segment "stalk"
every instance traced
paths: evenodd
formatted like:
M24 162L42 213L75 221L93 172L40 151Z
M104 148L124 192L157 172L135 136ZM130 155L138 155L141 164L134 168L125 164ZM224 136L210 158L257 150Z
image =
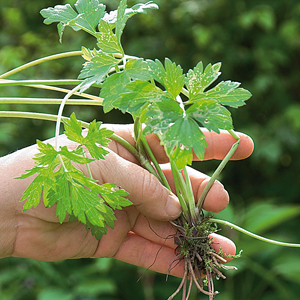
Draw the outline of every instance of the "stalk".
M164 186L171 190L171 188L162 170L153 153L143 133L140 138L145 150L153 164L154 164L156 170L160 178L160 180Z
M228 162L235 152L240 142L240 140L239 136L232 130L227 131L236 139L236 142L234 143L229 151L225 157L221 162L218 167L214 172L204 189L197 203L198 210L199 209L201 209L208 193L213 184Z
M77 85L81 83L83 81L81 80L68 79L58 80L5 80L1 79L0 82L0 86L14 86L23 85L27 86L32 85L46 85L44 84L51 85Z
M15 80L16 84L12 84L12 80L10 80L11 85L19 85L26 86L34 88L49 90L65 93L69 93L71 91L68 89L62 88L54 86L42 85L44 84L39 85L35 84L32 82L34 84L24 84L24 81L16 81ZM90 99L96 100L102 103L103 102L103 98L85 93L83 93L75 92L74 95ZM65 81L61 80L52 80L47 82L53 82L54 84L58 84ZM7 80L4 81L0 80L0 85L6 86L10 84L6 84ZM77 82L76 80L72 80L73 84ZM26 83L30 83L30 81L26 81ZM71 82L70 79L69 82Z
M32 61L21 66L11 70L1 75L0 74L0 79L3 79L8 77L12 75L27 69L33 66L49 61L59 59L68 57L79 56L83 54L82 51L72 51L70 52L66 52L52 55L48 56Z
M45 104L43 105L60 104L63 100L59 98L32 98L12 97L0 97L0 104ZM102 102L97 100L79 99L68 99L66 105L83 105L102 106Z
M293 247L300 248L300 244L290 243L282 242L266 238L253 233L242 228L234 224L227 221L218 219L211 218L207 220L210 222L221 224L229 227L245 234L251 237L259 240L262 241L277 245L282 246L289 247Z
M81 88L81 82L80 84L73 88L63 99L60 105L58 113L56 122L55 135L55 148L57 152L58 150L58 140L60 128L61 121L62 119L62 115L65 104L70 97Z

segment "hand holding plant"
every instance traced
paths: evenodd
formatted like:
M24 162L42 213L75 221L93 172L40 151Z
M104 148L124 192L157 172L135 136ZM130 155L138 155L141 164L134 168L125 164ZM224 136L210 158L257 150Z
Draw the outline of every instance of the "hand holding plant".
M110 152L104 160L99 160L90 164L90 169L93 176L100 184L115 182L117 186L123 186L129 193L129 198L133 205L116 212L115 229L108 229L108 233L98 242L84 227L82 223L64 221L61 225L56 215L54 207L47 208L41 203L35 208L23 212L23 204L19 202L23 192L32 181L32 177L22 181L13 179L32 166L32 157L37 151L36 145L18 151L0 159L1 171L1 195L10 195L10 199L2 198L0 203L3 209L3 202L11 203L10 208L1 210L3 222L11 224L7 235L15 237L7 248L7 255L30 258L45 261L56 261L64 259L88 257L111 257L147 268L164 273L168 273L169 264L176 258L174 252L175 246L173 240L163 238L175 234L174 228L167 222L175 219L181 214L181 207L176 197L168 190L151 174L140 166L133 155L129 151L112 141L109 145ZM221 159L226 153L226 147L230 147L232 141L231 136L225 133L218 135L206 131L206 139L209 145L206 151L207 159ZM228 194L220 183L216 182L207 196L204 207L208 211L217 212L226 207L228 203ZM112 130L134 145L133 132L133 125L105 125L105 128ZM190 168L189 172L194 192L199 195L203 189L208 177ZM253 148L252 141L245 135L240 134L242 141L235 155L235 159L242 159L250 155ZM156 136L151 134L147 139L152 150L160 163L167 163L167 158ZM235 255L235 248L233 243L225 238L215 234L214 239L218 248L222 247L227 254ZM168 165L164 165L164 172L171 186L175 189L171 171ZM75 148L65 136L59 136L59 145ZM182 277L183 269L181 265L172 270L171 274ZM76 166L87 174L87 170L80 165ZM54 139L45 142L54 143Z
M57 116L24 112L0 112L0 116L36 118L56 121L55 137L53 143L37 141L38 149L34 157L35 165L23 175L17 174L29 184L29 177L35 176L21 198L21 202L25 201L23 219L34 214L34 220L39 220L46 210L40 206L41 200L52 214L51 220L55 258L59 253L58 241L65 245L70 235L65 236L64 227L76 235L77 229L82 237L86 236L87 240L71 239L76 245L80 241L80 248L71 246L71 257L92 256L112 256L122 260L183 277L179 287L168 299L173 299L182 288L184 300L188 299L193 284L211 299L217 294L212 283L214 278L226 278L220 269L234 269L224 264L234 256L235 248L231 242L216 235L216 223L227 225L258 239L285 246L296 247L300 245L273 241L253 234L235 225L206 215L204 211L219 212L228 204L228 195L216 179L231 158L238 159L248 157L253 149L253 142L247 136L235 133L231 116L227 107L236 108L244 105L251 96L250 92L240 87L240 82L222 81L212 86L220 75L221 63L204 65L201 61L185 74L180 66L166 58L163 62L141 58L125 54L121 41L123 30L129 18L138 13L146 13L150 9L159 8L153 1L127 8L127 0L122 0L117 10L108 13L98 0L77 0L74 10L69 4L41 10L46 24L57 23L61 42L66 27L87 32L96 39L97 48L89 49L84 47L79 51L51 56L28 64L0 76L1 85L25 85L65 92L65 97L61 100ZM80 55L86 60L78 79L64 80L52 80L12 81L3 79L29 67L49 60ZM131 115L134 123L131 134L104 126L95 120L89 123L78 120L73 112L69 118L62 116L65 104L92 105L102 105L106 114L114 108ZM189 168L193 160L202 160L211 158L222 159L220 164L209 179ZM60 125L63 121L68 142L60 144ZM53 103L46 99L22 99L26 103ZM100 97L88 94L87 90L92 86L100 89ZM56 85L76 85L70 90L62 89ZM84 226L99 240L99 244L89 233L83 233ZM60 224L53 222L54 210ZM38 251L37 257L45 258L43 251ZM85 98L85 100L72 99L73 95ZM170 162L166 168L160 164ZM56 235L57 231L62 237Z

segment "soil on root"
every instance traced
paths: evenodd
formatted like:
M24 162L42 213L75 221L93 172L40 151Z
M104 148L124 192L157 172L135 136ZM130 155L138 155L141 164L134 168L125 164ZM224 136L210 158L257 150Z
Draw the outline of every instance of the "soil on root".
M177 289L167 300L171 300L182 290L182 300L188 300L191 292L192 285L194 284L198 290L209 297L209 300L212 300L217 293L214 288L213 280L221 278L226 279L225 275L219 270L224 269L235 269L235 267L227 266L223 264L227 262L221 250L217 253L212 246L212 240L209 235L217 231L216 225L208 221L209 219L202 216L196 224L190 224L182 217L171 223L176 227L177 231L174 237L175 244L177 245L176 250L177 259L171 264L169 270L173 268L174 264L184 260L184 274L180 284Z

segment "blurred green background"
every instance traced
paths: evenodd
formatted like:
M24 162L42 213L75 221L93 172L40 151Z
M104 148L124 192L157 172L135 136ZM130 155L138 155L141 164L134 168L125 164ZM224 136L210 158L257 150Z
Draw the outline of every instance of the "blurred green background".
M249 134L255 142L255 151L251 157L244 161L229 163L220 179L230 193L231 199L230 206L218 216L267 237L284 241L300 242L300 66L300 2L296 0L157 0L160 10L136 17L129 21L123 37L124 50L130 54L147 58L169 58L182 65L185 72L201 60L205 63L223 62L221 80L241 81L243 87L249 89L253 95L246 106L232 112L236 130ZM155 300L166 299L176 288L179 282L177 278L169 278L166 283L164 275L147 271L110 259L84 259L45 263L24 259L8 258L0 260L0 300L53 300L136 299ZM240 270L227 273L227 280L215 282L220 293L216 300L271 300L298 299L300 292L300 251L266 244L252 239L225 227L221 232L235 241L238 248L244 250L242 257L233 262ZM75 33L70 28L65 32L63 44L59 43L55 25L49 26L43 25L39 11L43 8L66 2L57 0L6 1L0 0L0 73L37 58L65 51L79 50L81 46L94 47L94 40L82 32ZM25 146L50 137L54 135L54 125L48 122L29 120L0 119L0 157ZM43 64L12 77L12 79L25 79L76 78L84 61L78 57ZM130 122L129 118L116 111L104 117L101 108L72 107L65 110L67 116L73 109L80 119L122 123ZM0 96L37 97L61 97L61 95L30 88L1 87ZM22 110L57 113L57 106L2 105L0 110ZM217 165L217 161L196 163L195 168L210 174ZM119 1L103 1L109 9L115 9ZM191 300L208 298L194 291ZM131 6L140 1L128 1Z

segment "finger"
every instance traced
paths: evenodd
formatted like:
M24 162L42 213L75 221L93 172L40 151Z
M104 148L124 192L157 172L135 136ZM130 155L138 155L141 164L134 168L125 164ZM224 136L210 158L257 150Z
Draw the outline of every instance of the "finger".
M219 134L213 131L209 132L210 131L206 130L204 132L207 144L205 152L204 160L215 159L222 160L226 155L229 151L232 146L236 141L231 135L230 133L222 129ZM234 160L239 160L244 159L248 157L252 154L254 148L254 144L251 138L247 135L242 133L236 132L236 133L240 138L240 142L238 147L231 159Z
M182 258L175 255L174 249L163 245L157 244L134 233L129 233L126 239L114 257L119 260L132 264L161 273L168 274L179 277L182 277L184 271L183 260L179 260ZM234 255L236 251L235 244L230 240L214 233L212 247L217 251L219 251L221 247L225 255Z
M122 158L113 152L111 152L106 156L105 160L101 160L93 162L90 165L91 171L93 176L100 184L110 182L114 182L129 193L128 197L139 212L148 217L160 220L171 220L177 218L180 214L182 210L179 202L176 196L161 184L159 180L153 175L143 168Z
M114 257L115 259L147 269L155 271L160 273L173 275L178 277L182 277L183 273L183 264L180 260L175 254L174 249L163 245L157 244L138 235L133 233L129 233L126 240L122 245L119 250Z
M207 144L207 146L205 149L205 153L204 160L215 159L220 160L224 158L232 146L236 141L228 132L224 130L220 130L220 134L212 131L211 132L206 129L202 128L201 129L204 133ZM232 158L232 159L237 160L244 159L250 156L253 151L254 147L252 139L244 133L235 132L240 138L240 143L237 149ZM159 163L164 163L168 162L168 158L165 153L164 148L161 144L157 136L152 134L146 136L148 142L155 156ZM116 134L127 140L130 144L135 145L133 134L133 125L115 125L107 124L106 127L110 129L115 131ZM110 143L109 147L118 154L124 158L134 162L137 162L135 157L129 153L126 149L119 144L114 141ZM199 160L196 156L193 160Z
M212 212L216 213L221 211L226 208L229 202L229 196L223 185L219 181L215 181L208 193L206 197L203 205L203 209ZM200 197L202 193L210 178L210 177L192 168L187 167L188 172L192 186L193 191L196 202ZM175 193L175 186L173 176L169 164L165 164L161 166L173 192Z

